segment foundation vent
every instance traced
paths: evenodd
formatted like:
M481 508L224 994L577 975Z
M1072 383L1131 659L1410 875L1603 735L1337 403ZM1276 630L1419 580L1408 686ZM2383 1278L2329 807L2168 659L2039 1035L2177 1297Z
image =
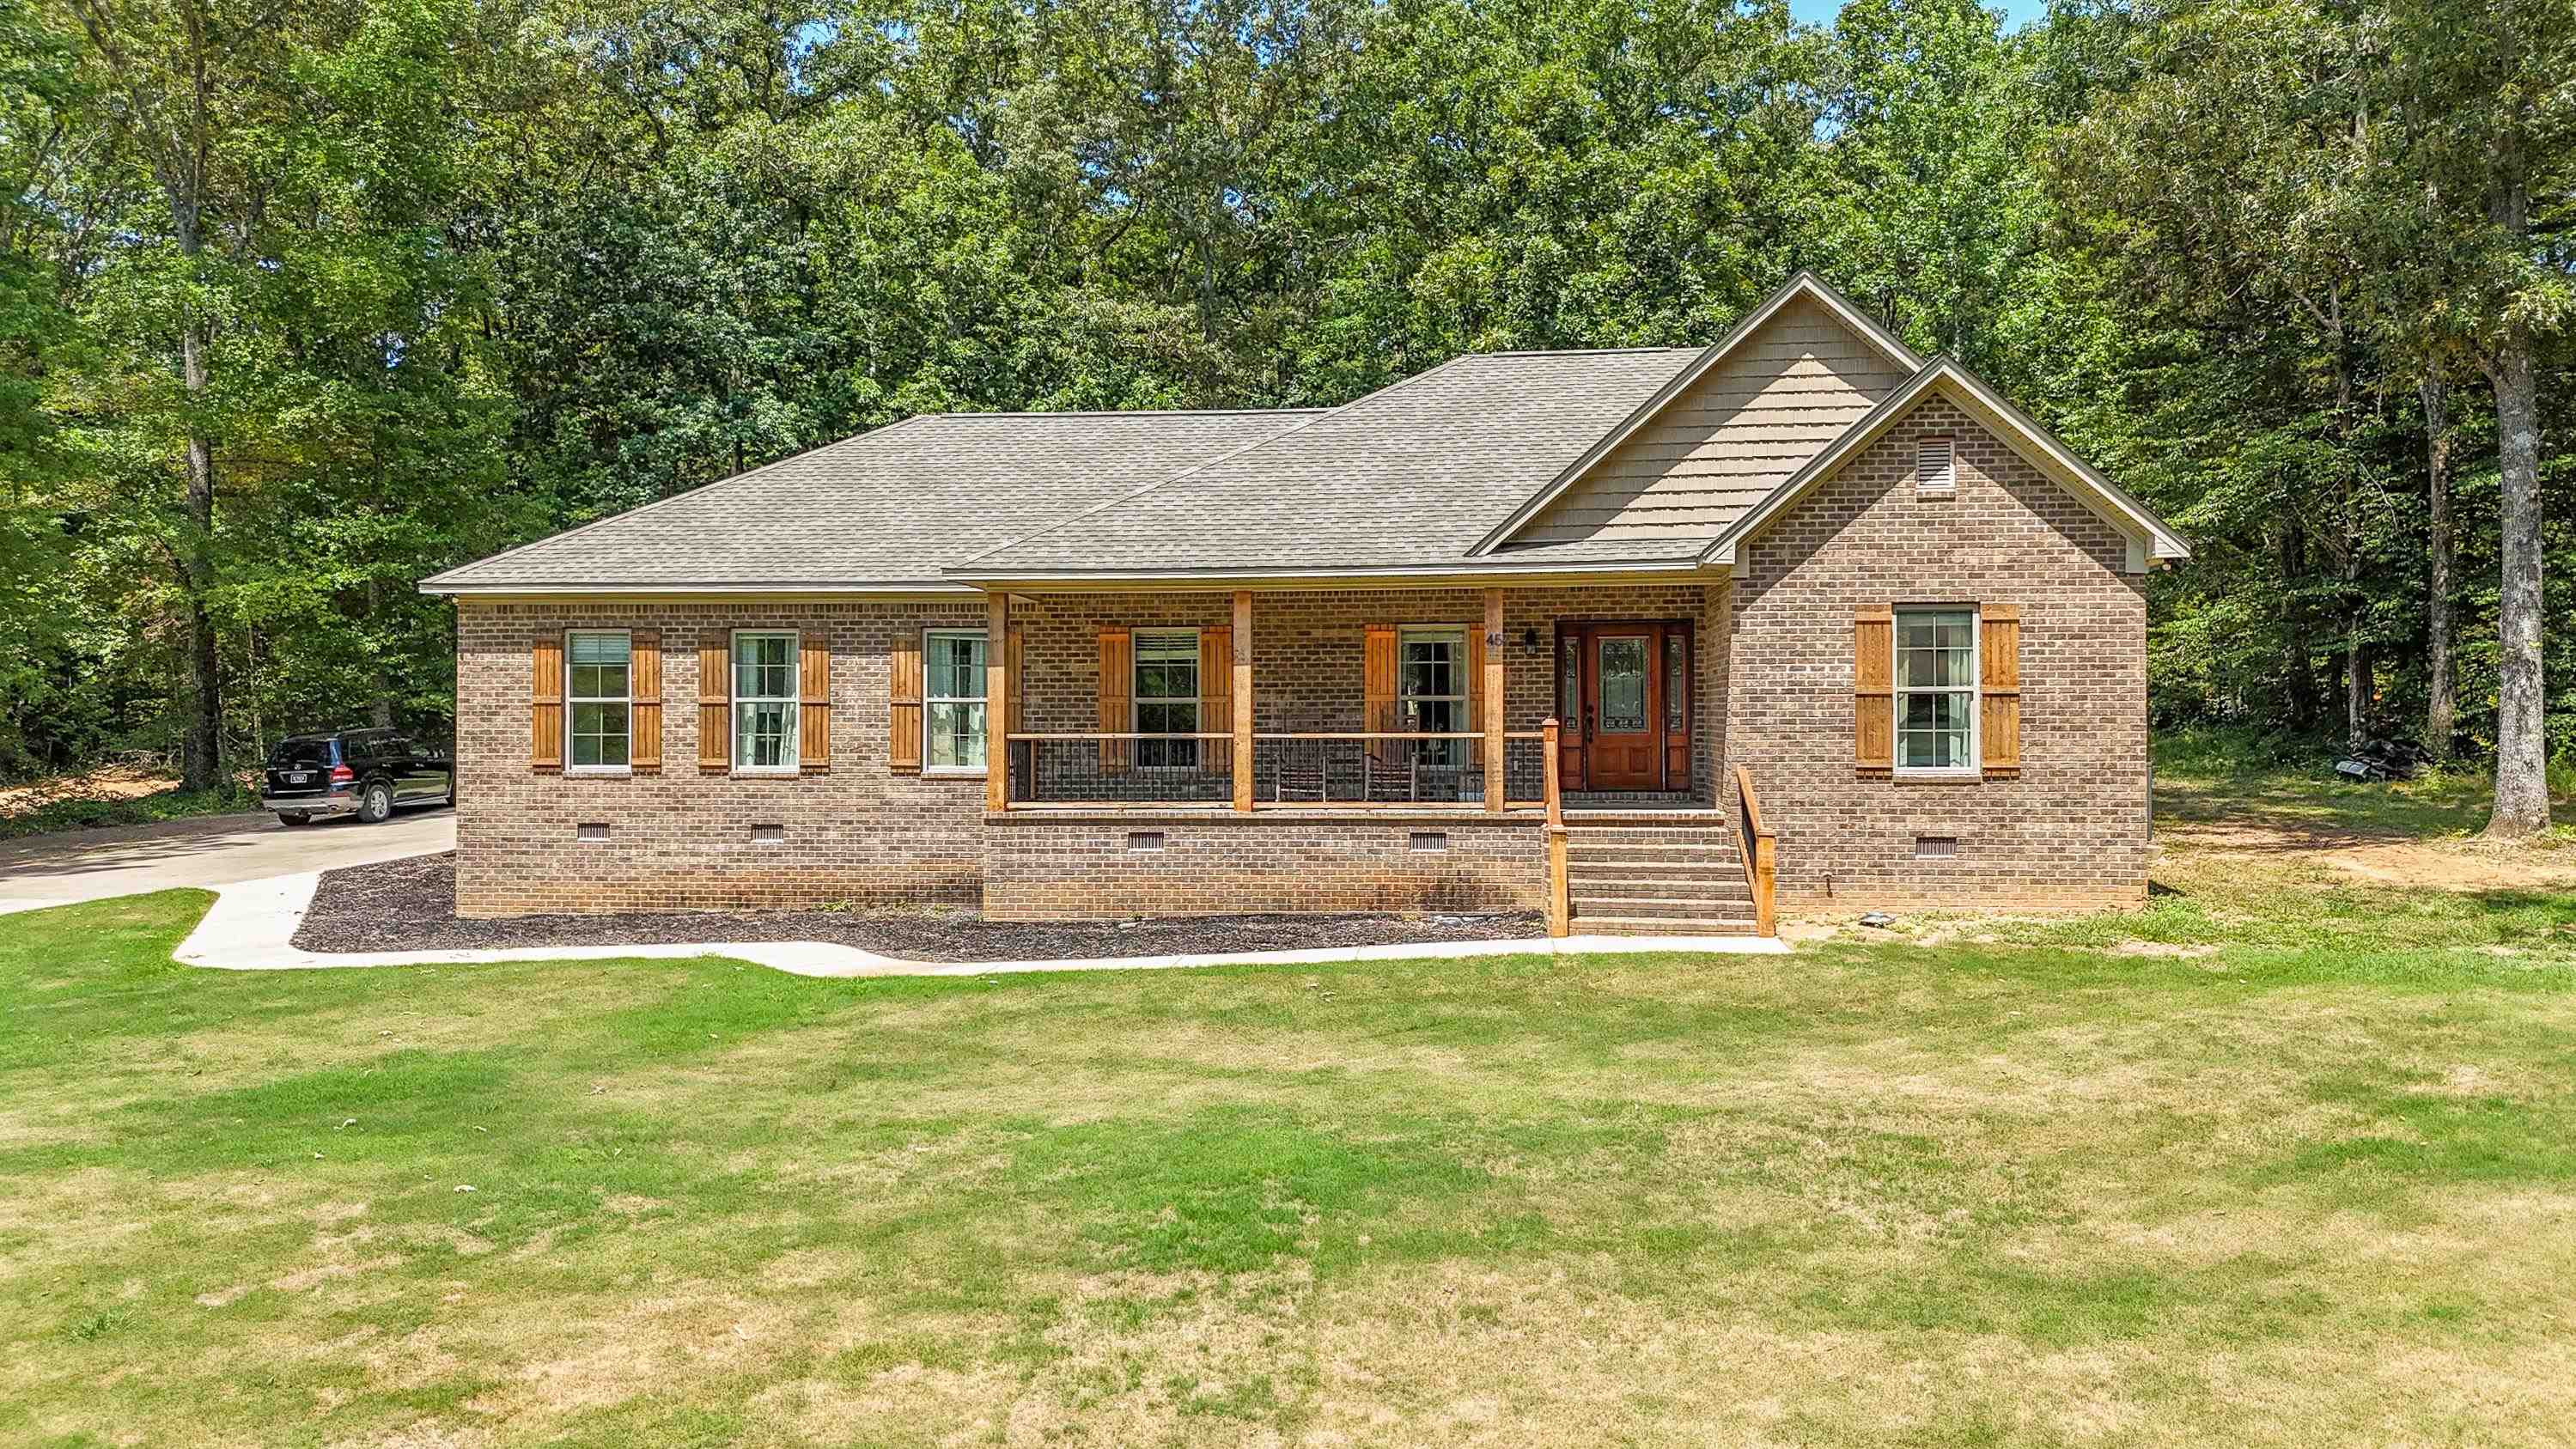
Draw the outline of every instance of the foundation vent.
M1166 841L1165 833L1160 831L1131 831L1126 836L1126 849L1131 852L1159 852L1165 849Z
M750 827L750 840L754 845L775 844L783 844L786 837L784 824L755 824Z
M1418 853L1445 853L1450 849L1446 832L1432 831L1417 831L1409 834L1409 850Z
M610 826L606 823L582 823L576 825L576 840L583 842L604 842L610 839Z
M1956 837L1934 836L1916 837L1914 855L1918 859L1952 858L1958 854L1958 841Z

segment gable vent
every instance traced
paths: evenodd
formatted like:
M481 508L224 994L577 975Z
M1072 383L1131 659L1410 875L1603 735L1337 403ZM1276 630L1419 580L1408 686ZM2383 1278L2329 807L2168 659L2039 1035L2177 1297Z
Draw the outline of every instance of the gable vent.
M1955 493L1956 483L1954 445L1952 439L1926 439L1919 444L1917 480L1919 493L1926 495L1949 495Z

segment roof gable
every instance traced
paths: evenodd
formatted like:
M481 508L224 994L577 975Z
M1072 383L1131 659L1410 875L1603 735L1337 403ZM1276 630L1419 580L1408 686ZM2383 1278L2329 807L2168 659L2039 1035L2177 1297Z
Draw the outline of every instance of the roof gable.
M1704 563L1733 565L1739 545L1792 508L1800 499L1889 430L1927 396L1936 392L1956 403L2024 459L2131 538L2131 571L2143 571L2149 560L2189 559L2188 543L2152 510L2077 457L2071 449L1969 372L1948 358L1937 358L1920 369L1839 438L1727 527L1702 553Z
M1911 350L1813 273L1802 271L1769 296L1616 427L1599 439L1479 540L1472 554L1589 539L1708 538L1923 364Z

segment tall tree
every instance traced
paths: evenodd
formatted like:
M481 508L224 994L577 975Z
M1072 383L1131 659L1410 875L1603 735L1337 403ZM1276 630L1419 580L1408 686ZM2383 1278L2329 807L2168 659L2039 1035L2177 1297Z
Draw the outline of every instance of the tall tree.
M432 611L407 586L445 547L403 549L389 520L406 517L470 537L480 513L458 506L480 484L489 430L453 324L472 269L441 237L437 215L458 187L450 159L460 115L451 100L475 81L458 44L471 12L458 0L62 0L65 30L79 38L75 74L101 116L88 186L112 210L90 257L68 272L89 358L49 378L49 403L82 461L68 498L101 542L162 579L134 602L176 615L186 783L214 784L224 757L228 678L260 673L256 624L273 640L299 598L315 638L297 659L377 653L373 662L338 669L336 683L362 701L378 696L383 652L359 647L379 622Z
M2448 759L2453 751L2457 729L2454 662L2452 658L2454 534L2451 493L2451 459L2454 440L2449 421L2449 382L2437 369L2428 366L2417 380L2425 436L2427 497L2426 677L2425 741L2437 758Z
M2549 826L2543 641L2545 610L2539 378L2544 350L2576 324L2576 88L2576 4L2568 0L2393 0L2385 7L2389 62L2379 78L2394 122L2381 148L2381 213L2392 219L2385 262L2395 298L2475 361L2495 391L2501 495L2496 792L2489 834L2509 838L2536 834Z

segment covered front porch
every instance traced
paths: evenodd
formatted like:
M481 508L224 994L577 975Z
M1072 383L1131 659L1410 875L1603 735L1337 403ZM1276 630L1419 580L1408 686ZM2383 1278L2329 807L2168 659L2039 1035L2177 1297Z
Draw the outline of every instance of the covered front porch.
M1591 799L1716 804L1724 659L1707 589L1664 585L1575 589L1307 590L992 595L982 659L989 697L1004 700L1003 748L991 751L990 809L1216 804L1242 812L1323 805L1504 810L1545 806L1552 758L1560 791Z
M1041 916L1074 911L1186 912L1222 898L1228 910L1545 909L1557 934L1568 930L1567 816L1648 812L1675 825L1738 836L1737 805L1722 788L1725 592L1722 581L1530 587L992 591L980 640L927 639L926 773L952 767L974 746L960 733L946 764L941 741L974 667L1001 723L985 750L988 914Z

